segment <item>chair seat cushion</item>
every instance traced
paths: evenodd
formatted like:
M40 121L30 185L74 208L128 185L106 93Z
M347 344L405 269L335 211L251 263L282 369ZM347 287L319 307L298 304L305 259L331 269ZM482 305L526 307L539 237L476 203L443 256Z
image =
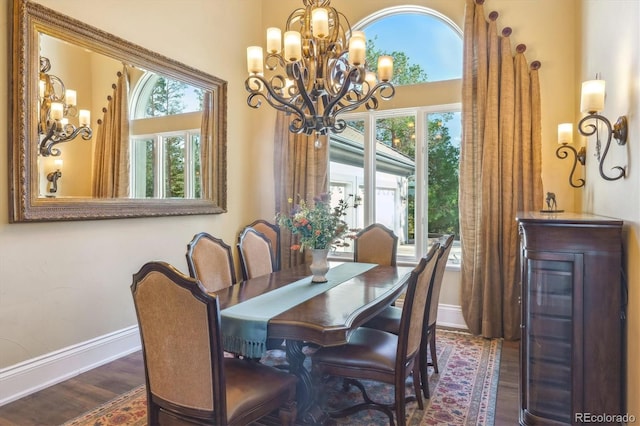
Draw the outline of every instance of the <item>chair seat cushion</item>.
M346 345L319 348L312 356L312 366L320 368L324 374L333 374L357 378L361 377L370 378L375 378L374 373L379 373L383 376L394 374L398 339L396 335L371 328L360 327L353 332Z
M256 362L232 358L224 358L224 366L227 389L226 395L228 423L246 424L238 419L243 417L252 418L252 412L257 408L268 404L275 399L284 397L285 402L291 391L295 396L296 377L290 374Z
M402 312L402 308L394 306L388 306L387 308L363 325L363 327L371 328L384 331L395 334L399 334Z

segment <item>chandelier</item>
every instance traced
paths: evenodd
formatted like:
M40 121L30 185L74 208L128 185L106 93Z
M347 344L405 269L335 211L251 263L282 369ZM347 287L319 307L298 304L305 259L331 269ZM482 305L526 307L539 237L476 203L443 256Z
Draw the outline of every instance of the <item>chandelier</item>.
M368 70L366 59L366 38L362 31L352 31L346 17L330 5L330 0L303 0L304 6L293 11L287 20L283 40L282 31L278 28L267 28L266 57L261 46L251 46L247 48L247 63L249 75L244 84L249 94L247 102L250 107L259 108L263 98L274 108L291 116L289 130L294 133L323 135L342 132L346 127L345 119L336 118L339 114L355 110L363 105L369 110L377 109L380 98L384 100L390 100L396 92L391 82L393 74L393 59L389 56L380 56L377 65L378 75ZM316 139L316 148L321 145Z
M51 68L50 60L45 57L40 57L39 101L40 107L39 128L39 134L44 136L39 144L39 153L43 156L60 156L61 152L55 145L73 140L80 134L84 140L90 140L92 136L92 130L90 126L90 110L77 110L76 104L77 92L66 88L62 80L49 72ZM78 117L78 127L68 122L68 117Z

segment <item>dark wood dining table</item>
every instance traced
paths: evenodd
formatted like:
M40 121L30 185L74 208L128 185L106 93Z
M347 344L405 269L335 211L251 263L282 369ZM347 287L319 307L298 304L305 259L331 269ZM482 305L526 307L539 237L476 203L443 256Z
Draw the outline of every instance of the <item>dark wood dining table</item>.
M303 365L305 358L302 345L308 342L321 346L333 346L345 344L353 331L392 303L405 289L409 275L413 268L408 266L388 266L372 265L371 268L279 313L268 320L266 336L270 339L286 339L286 354L290 372L298 377L297 399L298 419L304 423L321 424L326 420L326 415L316 403L310 372ZM237 283L230 287L216 292L219 302L221 311L309 277L309 282L311 274L308 265L303 264ZM330 262L333 268L340 263ZM223 326L225 319L223 314L222 318ZM309 284L315 286L324 284Z

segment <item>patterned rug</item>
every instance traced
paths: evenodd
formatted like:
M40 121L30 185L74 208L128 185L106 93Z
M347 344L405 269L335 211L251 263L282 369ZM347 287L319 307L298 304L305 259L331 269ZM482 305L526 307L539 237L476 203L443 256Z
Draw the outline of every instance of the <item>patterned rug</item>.
M437 331L439 375L429 368L430 400L425 401L425 410L419 410L415 401L407 405L407 425L414 426L447 425L455 426L464 425L493 425L502 341L498 339L488 339L472 336L464 332L444 330ZM146 395L144 386L140 386L63 425L66 426L110 426L115 425L142 426L146 425ZM342 388L342 380L333 379L327 382L327 404L332 408L349 405L361 400L360 393L354 386L345 394ZM339 425L388 425L388 419L383 413L371 410L361 412L347 418L337 419L335 423ZM389 385L364 381L369 396L381 402L389 402L393 400L393 388ZM270 351L269 356L262 361L274 364L285 363L283 351ZM410 378L407 384L407 394L413 394L413 385Z

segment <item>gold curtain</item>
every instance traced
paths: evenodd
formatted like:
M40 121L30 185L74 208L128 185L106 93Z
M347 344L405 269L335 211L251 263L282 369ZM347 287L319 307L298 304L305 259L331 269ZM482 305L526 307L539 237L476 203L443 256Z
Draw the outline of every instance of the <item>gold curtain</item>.
M492 11L489 22L485 19L483 5L467 0L465 14L463 76L462 94L463 132L460 161L460 226L462 249L462 309L465 320L472 333L490 337L519 338L520 314L518 300L518 236L515 219L517 211L536 210L542 208L540 95L538 75L539 62L534 63L530 71L524 56L525 46L520 44L513 56L509 36L511 31L507 28L498 36L496 20L498 14Z
M113 86L113 94L108 97L108 106L103 109L103 117L99 124L97 131L94 155L93 178L93 196L99 198L112 198L129 197L130 156L129 141L129 113L128 106L129 78L126 64L118 75L118 80Z
M278 110L276 121L274 147L275 202L276 212L289 213L291 206L288 201L291 197L295 202L299 196L310 202L314 196L328 191L329 140L327 136L320 137L321 147L316 149L315 145L316 137L302 134L294 134L289 131L288 115ZM292 251L290 248L295 242L288 230L281 228L281 268L287 268L304 262L304 256L297 251Z
M213 182L212 177L212 165L214 162L211 157L212 153L211 148L211 140L213 132L211 116L212 106L212 95L211 91L204 91L200 140L200 169L201 191L201 197L204 199L210 199L212 196L211 192L212 188L211 182Z

